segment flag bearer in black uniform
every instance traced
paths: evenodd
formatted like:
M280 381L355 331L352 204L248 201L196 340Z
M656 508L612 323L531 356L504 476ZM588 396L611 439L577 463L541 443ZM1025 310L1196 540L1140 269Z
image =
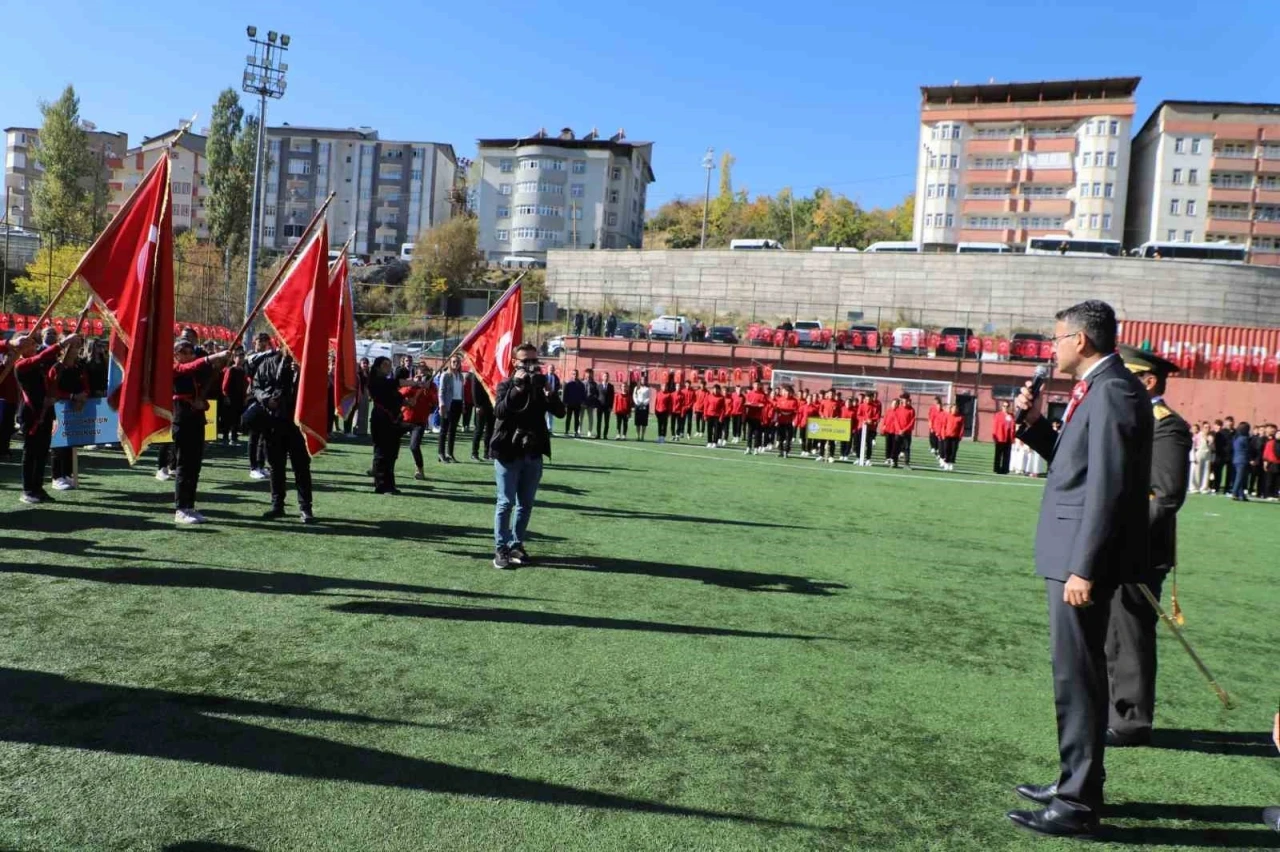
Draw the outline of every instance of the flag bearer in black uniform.
M270 475L272 506L263 516L269 519L284 517L284 503L287 492L285 463L292 464L302 524L313 524L311 464L304 437L294 421L298 376L297 362L277 349L261 356L254 369L254 397L269 413L269 424L266 430L267 458Z
M180 338L174 345L172 445L168 454L175 478L175 523L186 525L206 523L205 517L195 509L195 497L203 461L208 405L206 391L228 353L208 355L197 358L195 346L188 339Z
M21 498L22 503L35 504L51 502L52 498L43 487L43 477L49 454L53 427L53 412L48 393L48 372L65 348L78 348L81 338L75 334L64 339L60 345L55 342L37 353L35 335L29 334L10 344L10 358L16 358L14 372L20 387L22 401L18 414L23 436L23 492Z
M48 371L48 386L51 400L65 402L78 411L82 408L90 393L90 381L85 362L80 359L80 345L68 346L63 345L58 362ZM51 450L51 470L54 490L61 491L77 488L77 478L74 469L74 450L68 446Z

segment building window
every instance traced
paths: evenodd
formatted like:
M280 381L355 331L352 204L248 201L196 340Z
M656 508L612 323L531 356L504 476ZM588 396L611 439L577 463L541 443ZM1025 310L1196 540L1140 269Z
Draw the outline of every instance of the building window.
M289 175L309 175L311 172L311 162L308 160L302 160L294 159L289 161L287 169Z
M1109 231L1112 226L1112 214L1102 214L1102 226L1103 230Z
M609 190L609 203L615 204L618 203L620 195L618 190Z
M947 197L953 199L957 197L957 184L949 184L947 191Z
M276 235L276 229L274 225L264 225L264 235L266 238L270 238L274 239Z
M1179 215L1180 211L1180 199L1171 199L1170 204L1169 211L1170 215Z
M1107 167L1115 167L1117 163L1117 156L1116 152L1112 151L1107 153Z
M1188 243L1193 242L1194 238L1194 232L1191 230L1184 231L1183 240Z
M1188 174L1188 183L1192 185L1198 185L1198 169L1189 169Z
M512 159L502 159L499 163L499 168L502 173L512 173L514 166Z
M1102 197L1101 190L1101 182L1094 182L1092 185L1092 193L1093 197Z
M573 174L586 174L586 160L574 160L572 163L572 168L571 170Z
M1201 148L1202 140L1199 138L1195 138L1191 140L1191 153L1197 155L1201 153Z
M411 181L422 181L423 171L419 167L418 169L411 169Z
M272 204L267 204L264 208L264 215L269 216L276 216L276 205Z
M512 194L512 185L509 183L503 183L499 185L499 192L501 195L508 196Z
M520 161L520 167L526 169L535 170L539 168L539 162L537 159L529 158L522 158Z
M611 171L611 179L616 181L621 179L622 173L621 167L614 166Z
M609 213L607 219L607 224L610 226L616 226L617 224L618 218L616 213Z
M1167 242L1177 242L1177 233L1176 229L1168 229L1167 234Z
M1114 184L1110 183L1106 183L1104 187L1104 198L1112 198L1114 194Z
M1172 171L1172 183L1176 185L1182 183L1182 168L1174 168Z
M952 170L958 168L958 155L952 154L949 159L949 165Z
M1174 148L1175 152L1180 154L1185 152L1185 138L1176 138Z
M954 219L953 214L949 213L945 216L946 220L946 227L952 227Z
M937 169L937 155L930 155L928 162L928 169Z
M1094 167L1099 167L1103 166L1104 160L1104 156L1105 152L1102 151L1094 152L1093 163Z
M1109 129L1110 135L1115 136L1119 136L1119 122L1114 120L1109 122Z
M497 218L501 219L510 218L510 208L505 206L497 207L496 216Z
M580 198L584 197L585 188L584 184L577 183L571 185L571 197L576 198Z
M507 242L509 239L509 231L506 229L496 229L495 234L496 240L500 242Z
M1087 183L1082 183L1079 188L1079 197L1084 198L1090 197L1090 185Z
M1186 203L1185 211L1187 216L1196 216L1196 201L1193 199L1188 199Z
M1089 225L1090 229L1096 230L1099 226L1099 214L1091 214L1089 220Z
M926 214L924 223L925 227L931 228L933 225L933 214Z

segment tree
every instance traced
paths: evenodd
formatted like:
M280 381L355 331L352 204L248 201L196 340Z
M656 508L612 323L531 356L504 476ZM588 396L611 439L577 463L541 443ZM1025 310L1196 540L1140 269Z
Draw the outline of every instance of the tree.
M425 310L443 296L455 294L473 281L484 255L478 249L478 225L475 219L468 217L456 217L419 235L415 242L412 269L407 282L407 303L412 310Z
M42 178L32 188L33 218L37 227L56 236L93 236L106 221L107 179L104 165L96 161L88 146L88 135L81 125L78 96L69 84L57 101L40 103L43 121L34 150L35 161L43 170Z
M85 252L85 247L65 243L54 248L41 250L26 268L22 276L12 282L15 296L24 310L31 313L41 312L79 263ZM59 302L58 315L79 314L89 295L82 285L76 284L69 289L67 295Z
M207 220L214 245L222 251L224 266L243 253L249 230L254 161L256 152L256 119L246 120L237 92L230 88L221 92L213 109L206 149L209 164L207 178L209 193L207 204ZM245 128L252 124L252 134L246 134Z

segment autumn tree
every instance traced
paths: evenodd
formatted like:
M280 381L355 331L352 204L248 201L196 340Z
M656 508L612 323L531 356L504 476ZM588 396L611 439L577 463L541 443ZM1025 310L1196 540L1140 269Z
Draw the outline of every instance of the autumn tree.
M411 271L407 281L406 301L412 310L421 311L436 303L440 298L455 294L474 281L483 256L478 247L478 225L476 219L464 216L454 218L443 224L424 231L415 241Z

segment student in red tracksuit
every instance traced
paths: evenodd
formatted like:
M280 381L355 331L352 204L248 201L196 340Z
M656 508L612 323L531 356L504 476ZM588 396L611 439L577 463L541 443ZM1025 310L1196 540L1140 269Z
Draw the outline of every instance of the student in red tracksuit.
M995 450L993 465L993 471L997 474L1009 474L1012 446L1016 436L1016 427L1015 420L1009 401L1003 401L1001 405L1001 410L995 414L992 426L992 434Z
M823 391L817 405L817 416L821 419L836 419L839 408L839 403L836 399L833 391L829 389ZM830 463L834 463L836 449L835 442L831 440L818 441L813 451L815 458Z
M692 428L688 431L691 438L695 435L704 435L707 428L704 415L705 409L705 402L711 393L704 382L699 382L695 389L691 406Z
M431 414L438 407L438 392L435 383L431 381L426 368L420 366L416 368L412 383L407 383L398 389L402 398L401 413L401 421L409 430L410 438L409 447L416 469L413 479L421 481L425 479L424 460L420 445L427 433Z
M883 408L875 392L871 391L867 395L865 415L859 418L865 427L865 457L860 455L858 463L864 466L871 466L875 441L883 414ZM860 453L862 448L860 444Z
M230 352L225 352L196 358L194 345L185 338L179 338L174 347L173 384L172 388L171 461L174 472L175 523L188 525L205 523L205 517L195 509L196 494L204 456L208 403L204 395Z
M745 402L746 388L739 385L729 397L729 414L732 430L732 443L740 443L743 436L743 430L745 411Z
M612 407L616 426L614 440L627 440L630 423L634 388L633 383L627 382L614 394Z
M47 376L50 399L54 402L67 402L78 412L90 395L90 386L87 368L79 361L80 347L64 347L60 359L49 369ZM71 447L62 447L51 450L51 473L54 490L62 491L74 489L77 485L74 469L74 455Z
M71 335L58 344L50 345L37 353L35 333L29 333L12 343L9 358L17 358L14 369L21 392L22 402L18 414L23 433L23 491L21 501L30 505L53 501L43 485L44 471L47 465L54 420L52 406L49 399L48 372L66 348L78 348L81 340L78 335Z
M692 414L691 409L694 400L695 392L688 382L683 382L673 393L670 399L670 433L673 440L678 441L682 440L686 431L686 421L691 422Z
M934 404L928 410L929 441L931 453L936 457L940 455L941 416L946 412L941 396L935 396Z
M794 432L801 407L800 401L795 397L794 389L789 385L782 387L782 395L774 404L778 435L777 445L779 457L784 458L789 458L792 447Z
M769 397L764 393L761 381L756 381L745 396L744 407L747 429L747 448L744 454L758 454L762 445L762 433L765 409Z
M851 395L850 399L846 402L839 398L839 393L837 393L838 408L835 416L847 421L848 438L840 443L841 461L848 461L854 446L854 442L857 438L858 416L858 409L855 396Z
M893 399L880 427L885 440L885 466L896 464L897 442L898 438L900 401L897 399Z
M958 446L964 432L964 418L958 411L957 405L953 403L948 405L946 413L940 419L943 430L941 434L943 451L941 464L944 470L953 470Z
M897 468L900 456L908 469L911 465L911 446L917 419L916 413L909 394L904 392L900 398L899 428L896 441L897 454L893 460L893 466Z
M701 402L702 406L701 417L705 430L706 448L714 448L718 446L720 441L719 432L720 416L726 403L719 384L713 386L711 390L705 394Z
M779 394L778 389L772 388L766 394L766 402L762 414L762 443L764 449L770 450L774 449L776 438L776 404Z
M804 395L804 400L801 411L801 422L797 424L801 434L802 456L807 456L812 452L816 452L817 442L809 441L807 428L809 420L819 416L818 395L807 390Z
M243 353L236 352L232 363L223 369L221 385L223 405L225 409L220 408L219 417L222 427L224 443L231 445L238 444L242 416L250 385Z
M653 395L653 411L657 420L658 432L656 443L661 444L666 443L668 422L672 415L673 402L680 392L675 390L674 383L669 381L668 383L657 390Z

